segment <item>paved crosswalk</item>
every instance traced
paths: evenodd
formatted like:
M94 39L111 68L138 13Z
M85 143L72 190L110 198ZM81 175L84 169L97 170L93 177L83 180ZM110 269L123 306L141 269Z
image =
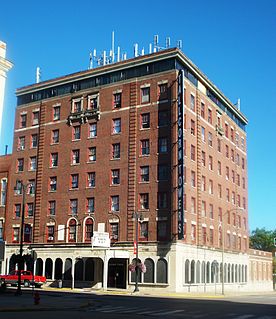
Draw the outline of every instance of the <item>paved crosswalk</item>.
M144 316L161 317L177 317L185 319L199 319L216 318L221 319L222 314L215 311L211 313L203 313L201 310L193 311L185 309L171 309L165 308L161 309L157 309L142 307L144 308L138 307L132 307L120 306L106 305L104 306L100 306L92 307L87 310L90 312L112 313L121 314L132 314ZM225 313L224 313L223 315L223 319L276 319L276 315L274 316L270 316L250 314Z

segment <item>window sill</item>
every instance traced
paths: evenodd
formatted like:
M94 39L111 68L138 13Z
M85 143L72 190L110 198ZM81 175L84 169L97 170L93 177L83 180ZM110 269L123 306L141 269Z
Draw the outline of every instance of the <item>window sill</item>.
M78 186L77 188L70 188L69 191L78 191L79 190Z
M51 166L48 168L53 169L58 168L58 166Z
M80 165L80 163L71 163L71 166L76 166Z
M89 164L96 163L96 159L95 161L88 161L85 163Z
M88 140L92 139L96 139L98 137L96 136L88 136L87 140L88 138Z
M110 184L111 187L116 187L120 186L120 184Z

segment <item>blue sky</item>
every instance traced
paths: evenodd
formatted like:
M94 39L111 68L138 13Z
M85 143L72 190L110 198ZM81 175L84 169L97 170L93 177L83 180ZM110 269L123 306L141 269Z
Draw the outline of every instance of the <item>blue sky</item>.
M95 48L99 51L111 48L111 31L115 30L115 44L128 53L128 57L133 56L133 44L138 42L140 50L144 46L146 53L155 33L159 35L159 42L164 45L166 36L171 36L171 46L175 45L178 39L183 40L183 51L222 91L233 102L241 98L241 110L250 121L247 128L248 142L249 218L250 230L260 227L268 229L276 229L276 185L275 181L276 173L276 152L274 136L276 113L276 43L275 39L276 21L276 0L199 0L195 2L186 0L156 0L135 2L123 0L118 1L60 0L35 1L13 0L1 2L0 39L7 43L7 58L14 63L14 68L9 72L7 80L2 132L0 138L0 154L4 154L6 143L11 151L15 108L16 104L15 92L16 88L34 83L36 66L40 66L43 80L87 69L89 62L89 52Z

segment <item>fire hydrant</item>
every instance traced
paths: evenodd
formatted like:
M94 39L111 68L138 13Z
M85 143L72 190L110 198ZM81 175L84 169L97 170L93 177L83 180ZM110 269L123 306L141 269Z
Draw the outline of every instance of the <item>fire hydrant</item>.
M39 292L36 291L33 296L34 300L34 304L37 305L38 305L40 301L40 297Z

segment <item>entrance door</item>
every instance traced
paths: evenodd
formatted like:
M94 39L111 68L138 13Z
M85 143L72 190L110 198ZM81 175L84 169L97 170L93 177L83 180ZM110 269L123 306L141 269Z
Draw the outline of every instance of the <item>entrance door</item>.
M108 267L108 288L117 288L126 289L126 284L127 266L127 260L125 259L116 258L112 258L109 260Z

